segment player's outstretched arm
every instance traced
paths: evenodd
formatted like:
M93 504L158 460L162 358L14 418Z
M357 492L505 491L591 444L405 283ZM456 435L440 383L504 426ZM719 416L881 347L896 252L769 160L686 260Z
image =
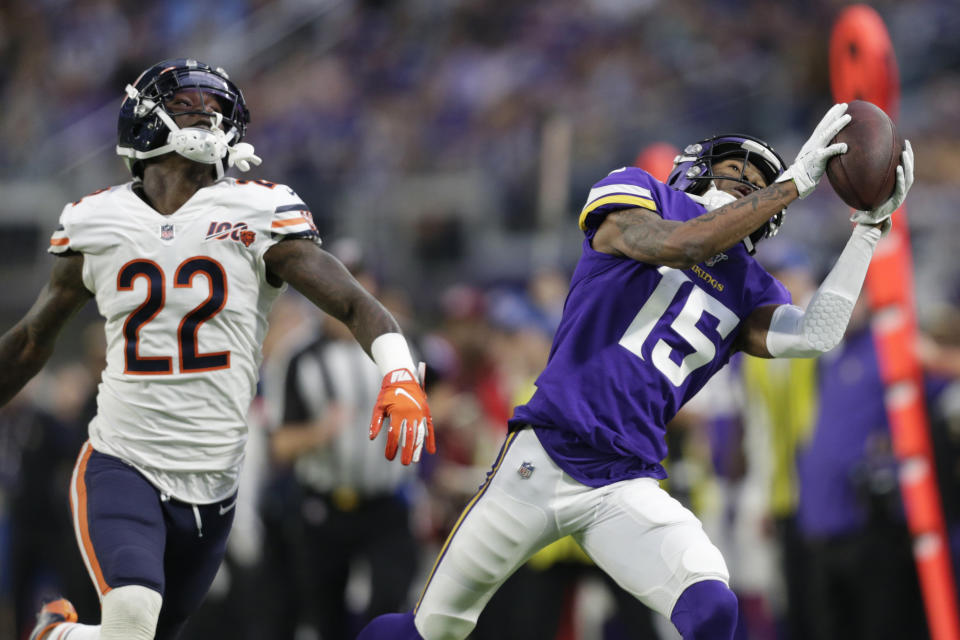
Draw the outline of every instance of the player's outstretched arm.
M599 227L592 244L595 250L641 261L676 268L689 268L735 245L796 199L805 197L813 190L822 177L830 158L847 151L846 143L830 143L834 136L851 121L846 104L837 104L828 110L800 151L794 162L773 184L686 222L663 220L659 215L644 209L629 209L610 214Z
M61 330L73 316L93 296L82 284L83 254L71 254L56 258L50 279L27 314L12 328L0 337L0 406L6 404L43 366L52 354L55 342Z
M777 305L762 307L752 313L741 328L736 347L756 357L814 357L833 349L842 339L862 287L872 255L883 234L883 225L865 225L857 224L846 246L832 269L809 302L806 309L793 305Z
M279 243L267 250L264 259L269 273L287 282L323 310L348 326L359 343L378 365L383 379L370 427L370 438L374 439L385 424L389 425L387 433L386 458L393 460L399 448L403 465L418 461L424 444L430 454L435 452L433 425L428 404L408 347L394 318L377 300L358 283L339 260L309 240L291 239Z
M371 345L376 337L386 333L399 333L400 329L392 315L368 292L357 281L337 258L307 239L291 239L279 242L266 251L264 260L269 273L288 283L326 313L343 322L366 352L371 355Z
M851 237L833 268L822 283L805 310L793 305L769 306L755 310L742 326L738 347L750 354L760 357L812 357L833 349L842 338L865 279L871 258L879 241L889 230L892 223L890 217L903 203L914 181L914 158L912 148L907 140L905 145L894 191L890 198L872 211L857 211L850 219L856 223Z
M766 187L686 222L662 219L658 214L643 208L626 209L609 214L599 227L593 241L593 248L597 251L621 256L648 263L683 269L700 263L735 245L798 197L798 192L792 181Z

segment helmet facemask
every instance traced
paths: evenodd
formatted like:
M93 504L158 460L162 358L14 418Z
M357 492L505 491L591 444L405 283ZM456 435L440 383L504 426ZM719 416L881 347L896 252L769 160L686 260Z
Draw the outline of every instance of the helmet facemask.
M195 162L214 165L217 179L223 176L226 168L235 164L242 170L248 170L251 164L259 164L260 160L253 153L252 145L240 142L245 132L249 116L241 93L221 69L215 69L192 60L175 60L158 64L142 74L135 84L126 86L126 96L121 107L117 153L124 156L134 176L141 174L138 161L173 152ZM178 92L196 90L200 97L200 110L171 111L167 105ZM210 120L207 126L199 124L181 128L176 121L177 117L191 114L202 115ZM208 100L217 100L218 110L207 108Z

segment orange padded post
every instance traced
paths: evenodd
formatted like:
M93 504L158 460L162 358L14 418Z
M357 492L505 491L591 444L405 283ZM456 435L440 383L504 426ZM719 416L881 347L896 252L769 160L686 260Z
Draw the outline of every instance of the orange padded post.
M912 263L905 209L901 208L894 216L894 228L878 247L867 275L866 288L871 308L874 313L873 329L881 376L886 387L885 403L890 423L893 449L900 463L900 484L930 633L933 640L960 640L960 620L957 609L957 595L939 489L937 483L923 389L923 375L913 349L917 331L913 290ZM843 10L835 22L830 42L830 70L832 91L836 101L865 100L873 102L895 120L899 106L899 77L893 48L883 20L875 10L865 5L853 5Z

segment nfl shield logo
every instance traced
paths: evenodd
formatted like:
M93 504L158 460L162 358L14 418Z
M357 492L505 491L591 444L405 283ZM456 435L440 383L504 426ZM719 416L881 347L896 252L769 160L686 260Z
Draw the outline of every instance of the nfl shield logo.
M160 227L160 238L163 240L172 240L174 237L174 224L162 224Z
M709 259L705 262L706 266L711 267L715 266L718 263L729 258L727 255L721 252L714 256Z
M524 479L529 479L534 471L535 469L534 465L530 462L524 461L518 469L518 474Z

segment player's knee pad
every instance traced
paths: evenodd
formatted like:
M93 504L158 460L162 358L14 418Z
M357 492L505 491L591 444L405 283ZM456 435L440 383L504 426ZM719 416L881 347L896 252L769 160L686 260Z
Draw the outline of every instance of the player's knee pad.
M102 618L100 640L153 640L162 604L162 597L157 591L140 585L129 585L113 589L102 598Z
M414 624L414 616L413 612L380 615L367 624L357 637L357 640L423 640Z
M725 583L718 580L705 580L694 584L684 590L673 609L671 620L681 634L684 640L732 640L736 628L738 613L738 605L736 596Z
M686 548L678 555L679 565L675 568L678 572L686 577L685 582L689 583L698 578L698 581L707 580L715 580L723 582L729 580L729 573L723 556L719 549L704 535L700 535L700 531L693 531L697 535L686 540Z

